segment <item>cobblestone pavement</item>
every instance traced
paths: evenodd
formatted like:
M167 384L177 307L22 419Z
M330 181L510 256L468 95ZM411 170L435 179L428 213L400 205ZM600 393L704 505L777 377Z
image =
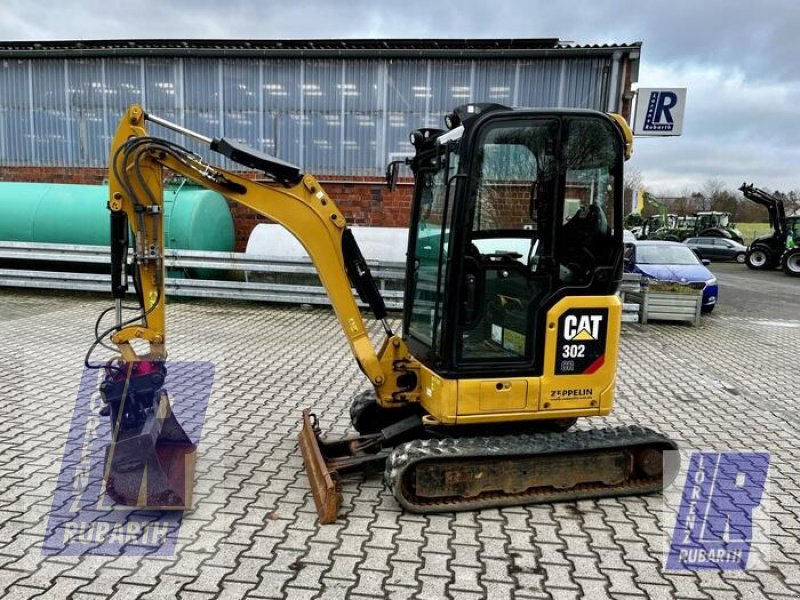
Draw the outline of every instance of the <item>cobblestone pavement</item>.
M175 555L167 556L42 556L42 543L82 369L83 352L92 340L92 325L104 302L80 297L0 292L0 597L5 598L298 598L625 598L797 598L800 594L800 521L797 352L800 320L737 319L722 312L705 319L699 328L678 325L626 326L623 333L616 410L604 424L637 423L654 427L688 447L708 449L766 449L772 453L769 493L772 501L770 567L765 570L744 572L665 572L662 566L665 526L660 522L661 497L626 498L432 516L403 514L378 477L347 481L341 518L335 525L319 526L295 439L302 407L311 407L333 434L348 432L347 401L365 384L330 311L245 304L174 303L169 306L171 360L213 360L216 373L199 454L194 511L185 514ZM582 427L600 426L600 419L583 422Z

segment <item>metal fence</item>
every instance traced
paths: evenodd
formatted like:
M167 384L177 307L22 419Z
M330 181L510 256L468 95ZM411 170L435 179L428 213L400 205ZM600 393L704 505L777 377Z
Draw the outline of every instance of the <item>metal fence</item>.
M167 269L166 291L169 296L175 296L319 305L330 305L327 294L316 275L316 270L309 258L290 258L250 255L242 253L208 252L166 249L165 254L165 265ZM111 262L109 247L18 242L0 242L0 263L14 268L0 268L0 286L9 287L67 290L110 293L110 275L85 271L100 270ZM405 264L369 261L370 267L389 309L402 310ZM185 275L200 269L204 276L217 275L211 279L190 278ZM85 268L75 269L82 264Z
M319 305L331 305L326 292L319 281L316 270L309 258L292 258L250 255L242 253L212 252L165 249L165 263L169 273L165 285L168 296L175 296ZM110 264L109 247L0 241L0 266L13 264L15 268L0 268L0 287L68 290L105 293L110 292L110 274L66 270L77 265L98 269ZM402 310L405 273L405 264L396 262L367 261L389 310ZM623 303L623 322L637 322L639 318L639 305L629 299L641 290L641 276L625 273L620 289ZM215 279L186 277L200 269L205 276L217 274ZM364 305L353 292L360 306Z

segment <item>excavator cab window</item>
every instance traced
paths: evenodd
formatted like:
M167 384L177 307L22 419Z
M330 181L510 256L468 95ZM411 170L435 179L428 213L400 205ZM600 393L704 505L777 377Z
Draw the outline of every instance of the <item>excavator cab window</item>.
M405 336L413 355L442 374L466 372L482 375L541 370L546 309L566 295L606 295L614 292L622 262L621 203L622 141L614 122L602 116L576 112L506 111L488 114L464 125L464 129L443 133L415 157L416 195L412 215L407 276Z
M449 248L450 224L452 216L452 197L455 188L452 177L458 169L457 146L453 145L441 149L421 166L416 173L416 197L413 220L416 225L410 233L412 248L410 248L407 297L411 299L411 304L406 311L408 315L408 334L423 344L433 356L439 352L444 312L443 304Z
M614 172L616 149L604 123L595 119L576 119L568 122L564 156L565 183L561 230L559 234L559 275L563 283L582 285L590 282L598 266L608 265L613 259L612 255L616 248L616 244L613 233L615 188L618 184Z
M459 363L509 362L530 360L532 349L527 342L537 306L550 287L549 274L537 267L544 248L549 242L548 222L553 211L555 174L555 141L558 130L558 121L550 119L522 122L498 122L486 127L481 136L470 182L471 188L463 279L456 352Z

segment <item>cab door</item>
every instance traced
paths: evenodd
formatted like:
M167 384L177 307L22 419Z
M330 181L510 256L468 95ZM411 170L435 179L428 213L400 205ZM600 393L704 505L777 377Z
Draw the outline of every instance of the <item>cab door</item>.
M607 117L578 114L557 118L532 114L525 118L487 120L465 145L471 149L465 207L459 218L458 237L454 237L462 246L462 269L454 274L453 290L459 290L460 298L452 309L458 316L452 342L454 346L454 371L477 376L542 375L544 361L546 311L564 296L613 295L620 277L622 258L622 228L620 211L622 155L618 132Z
M439 361L442 348L443 325L445 318L446 283L449 272L451 221L455 183L454 175L458 168L458 156L455 145L436 149L416 173L416 184L409 239L406 280L404 336L414 356L431 367Z
M473 370L489 375L492 371L514 369L528 372L533 362L537 322L542 316L539 308L552 289L554 273L552 262L544 259L553 255L552 224L559 182L556 167L559 120L542 118L499 122L484 127L478 138L469 180L470 185L462 229L463 260L460 290L462 295L455 338L455 363L461 371Z

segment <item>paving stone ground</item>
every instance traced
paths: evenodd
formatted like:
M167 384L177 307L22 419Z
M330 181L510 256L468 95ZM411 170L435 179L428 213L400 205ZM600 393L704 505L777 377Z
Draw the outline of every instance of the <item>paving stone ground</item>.
M331 434L349 433L348 401L365 386L331 311L232 303L182 302L168 305L170 359L213 361L216 371L199 451L194 510L184 516L173 556L43 556L42 544L82 370L83 354L93 338L92 325L104 302L86 297L0 292L0 598L187 598L585 598L797 598L800 594L800 495L797 354L800 320L750 319L723 313L705 318L701 327L674 325L626 326L622 337L616 410L607 420L588 419L579 426L638 423L663 431L687 448L770 451L770 563L765 570L743 572L666 572L662 565L665 529L661 496L604 500L427 516L403 513L378 477L347 481L340 520L334 525L319 526L295 439L302 407L311 407Z

